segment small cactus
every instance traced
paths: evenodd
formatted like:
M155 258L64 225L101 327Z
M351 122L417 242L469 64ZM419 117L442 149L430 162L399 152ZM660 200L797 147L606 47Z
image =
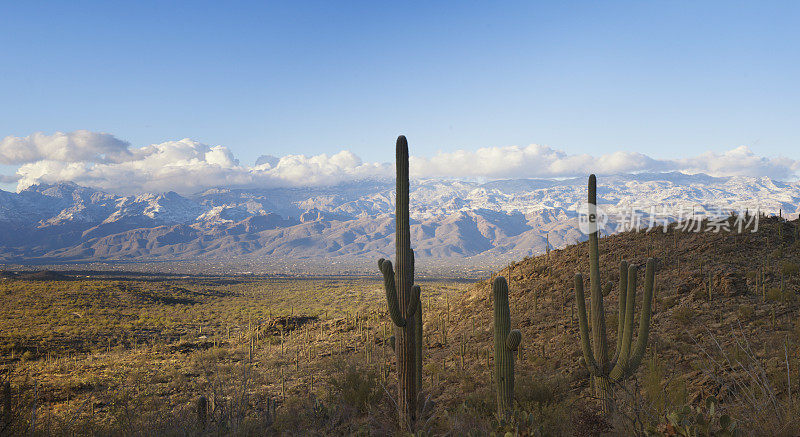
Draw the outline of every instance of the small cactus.
M207 418L208 410L208 402L206 396L202 396L198 399L197 406L197 410L198 422L200 426L203 431L206 427Z
M10 423L12 416L12 407L13 401L12 396L12 389L9 381L5 381L3 384L2 396L3 402L3 421L6 425Z
M549 231L546 235L546 256L549 261L550 246L549 239Z
M492 288L494 301L494 328L495 362L494 370L497 392L497 398L498 416L507 418L512 408L514 388L514 352L518 349L521 339L521 331L510 329L510 312L507 281L502 277L498 277L494 280Z
M708 274L707 286L708 300L710 302L712 301L713 281L713 279L711 271L709 271Z

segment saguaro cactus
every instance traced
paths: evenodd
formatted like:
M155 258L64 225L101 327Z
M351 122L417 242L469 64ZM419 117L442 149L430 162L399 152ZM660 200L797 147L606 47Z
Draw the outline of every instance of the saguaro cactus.
M517 330L510 330L510 312L507 281L504 277L496 277L492 286L494 302L494 329L495 363L494 371L496 384L498 416L506 417L510 414L513 400L514 384L514 352L518 349L521 339L521 332Z
M414 341L415 349L415 378L416 390L418 391L422 390L422 364L423 354L422 349L423 343L422 320L422 312L421 297L418 297L418 300L414 314L414 333L415 337Z
M395 350L398 378L398 394L397 398L398 414L401 425L411 428L416 418L416 404L418 387L421 380L421 316L420 286L413 285L414 275L414 254L411 248L410 239L409 210L409 157L407 139L403 136L399 136L396 143L396 271L389 260L379 259L378 265L384 279L384 284L390 317L395 326ZM420 331L419 336L415 335L416 330Z
M575 288L578 311L583 364L589 371L592 378L596 396L601 400L603 412L614 411L614 398L612 384L617 383L631 375L641 362L648 340L653 292L655 263L652 258L648 259L646 268L644 296L641 311L638 338L632 350L637 271L636 265L629 265L623 260L620 264L619 302L619 313L616 352L613 359L609 359L603 304L603 294L601 287L599 265L599 254L596 218L596 175L590 175L588 199L589 203L590 227L589 242L592 330L592 337L590 341L585 301L583 276L578 273L575 277Z
M197 412L198 420L200 428L204 430L206 426L208 406L208 402L205 396L201 396L198 400L197 405Z

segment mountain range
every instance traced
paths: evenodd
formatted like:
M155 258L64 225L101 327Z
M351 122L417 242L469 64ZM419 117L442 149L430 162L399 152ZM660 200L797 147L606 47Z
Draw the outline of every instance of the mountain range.
M233 260L372 260L394 254L394 181L363 181L330 187L245 189L216 188L185 197L173 192L121 196L69 183L32 186L17 193L0 191L0 261L8 263L49 263L115 261ZM521 179L482 181L439 179L411 181L412 240L417 257L435 262L501 263L542 252L548 247L559 248L583 238L578 225L579 212L586 196L586 179ZM766 177L712 177L704 174L652 173L600 176L597 203L609 213L608 234L621 229L622 213L638 210L646 226L654 207L671 212L670 220L675 220L679 206L698 214L746 210L797 217L800 200L800 182L782 182Z

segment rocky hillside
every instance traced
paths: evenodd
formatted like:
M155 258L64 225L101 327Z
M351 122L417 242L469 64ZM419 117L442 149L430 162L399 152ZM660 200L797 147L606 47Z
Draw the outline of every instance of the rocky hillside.
M800 223L762 217L758 232L745 234L725 233L688 233L658 228L648 233L627 232L600 239L602 282L613 281L615 285L604 301L609 344L612 355L616 340L619 264L621 258L640 266L635 330L638 326L645 261L649 256L657 259L655 304L648 351L632 382L627 384L628 394L618 389L632 418L678 410L682 404L701 406L710 395L720 400L717 409L749 422L741 429L756 429L769 435L789 435L800 428L795 404L789 405L790 390L796 399L800 388L800 326L798 296L800 289ZM497 273L509 277L512 325L522 331L524 350L518 377L563 382L562 392L581 396L593 404L588 386L588 372L577 363L581 355L573 289L575 273L583 273L588 284L588 243L582 243L514 263ZM470 348L491 349L491 328L480 322L492 319L490 279L477 283L463 302L455 305L457 313L451 336L457 339L450 352L456 355L460 338L469 339Z

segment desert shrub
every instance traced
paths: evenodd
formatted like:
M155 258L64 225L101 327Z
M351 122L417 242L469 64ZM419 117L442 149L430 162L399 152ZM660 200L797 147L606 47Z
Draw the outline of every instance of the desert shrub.
M325 404L313 395L306 396L294 396L287 398L284 404L277 410L274 424L274 428L282 435L328 435L332 433L329 409Z
M693 290L692 295L692 296L694 300L703 301L707 301L708 299L708 291L706 287L706 282L704 281L700 287Z
M755 311L754 306L747 304L743 304L738 306L737 313L740 319L744 321L750 320L753 315Z
M463 400L464 409L472 412L472 414L477 413L481 415L491 415L496 407L495 404L496 400L493 386L485 386L464 394L464 402Z
M800 266L796 263L786 260L785 260L780 263L780 269L782 274L791 276L792 275L796 275L800 270Z
M679 297L676 295L673 296L665 297L660 301L662 305L660 306L664 309L669 309L675 306L679 301Z
M561 388L570 386L565 382L559 380L554 377L535 376L527 378L521 378L517 384L515 396L519 403L519 409L515 412L513 420L502 429L507 431L511 430L515 431L520 435L567 435L571 432L570 427L570 418L571 404L567 402Z
M643 383L644 395L648 403L653 406L660 415L666 404L665 394L662 388L662 381L664 374L664 364L662 360L658 360L654 355L648 360L644 373Z
M328 380L331 390L331 401L351 408L360 413L366 413L371 405L375 403L380 402L383 395L383 391L379 383L377 374L374 370L361 368L357 367L354 363L348 363L335 370L333 374Z
M522 378L516 383L515 392L515 396L523 408L528 409L534 407L540 408L544 405L554 402L556 398L555 393L555 388L549 379L536 376Z
M491 424L487 417L491 417L490 409L493 405L489 400L494 401L493 393L485 390L477 390L478 393L469 393L465 394L465 400L455 408L440 416L440 425L443 431L450 433L450 435L482 435L482 433L475 433L476 430L485 430L490 428ZM480 408L473 407L477 404L481 404ZM474 399L479 396L482 400ZM469 401L466 398L474 398Z
M588 408L583 406L579 406L571 411L571 426L574 432L566 435L595 436L607 435L612 428L606 417L593 408Z
M782 300L782 294L780 288L776 287L772 287L767 290L766 296L767 300L772 301L777 301Z
M688 306L682 306L675 309L672 314L673 319L682 324L690 324L696 316L696 311Z
M647 365L644 371L644 377L642 382L644 397L647 406L655 410L656 415L661 416L668 410L677 405L681 405L686 402L687 396L687 391L686 382L682 379L674 377L667 377L666 372L667 366L663 359L659 359L655 356L651 356L647 361Z
M558 403L542 405L541 410L537 409L531 412L523 409L516 409L509 419L495 419L492 423L493 432L489 435L518 435L522 436L531 435L557 436L564 435L573 435L573 431L570 427L570 413L571 409L565 404Z
M686 403L688 399L688 388L685 380L680 378L671 378L666 384L664 391L668 405L678 405L682 403Z

